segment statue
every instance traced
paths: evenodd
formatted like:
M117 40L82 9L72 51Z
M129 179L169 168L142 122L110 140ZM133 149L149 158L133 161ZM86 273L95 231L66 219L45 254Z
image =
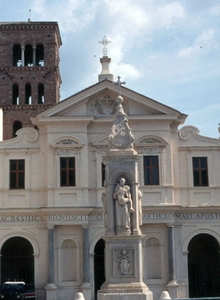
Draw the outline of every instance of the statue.
M138 200L139 214L139 226L142 226L142 200L141 202L142 197L142 193L139 188L138 193Z
M131 196L130 189L129 185L125 185L125 180L124 178L120 178L120 180L117 184L114 191L115 206L116 216L116 226L117 228L122 227L128 229L131 227L130 220L130 213L134 213Z

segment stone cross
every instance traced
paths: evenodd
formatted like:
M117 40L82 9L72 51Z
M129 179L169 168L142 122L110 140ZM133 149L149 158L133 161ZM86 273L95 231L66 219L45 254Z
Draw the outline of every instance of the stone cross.
M118 85L118 95L121 95L121 91L120 88L122 84L126 84L125 80L124 82L121 82L120 79L121 77L120 76L116 77L118 78L118 81L114 83Z
M103 39L97 43L104 45L102 46L104 46L103 49L103 56L107 56L108 52L107 45L111 43L112 42L105 37L107 36L103 36Z

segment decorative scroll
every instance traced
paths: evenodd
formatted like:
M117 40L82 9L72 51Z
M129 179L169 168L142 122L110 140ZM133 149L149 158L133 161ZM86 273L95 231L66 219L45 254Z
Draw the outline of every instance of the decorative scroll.
M17 137L21 139L22 138L24 137L28 143L29 142L32 143L37 141L39 136L38 131L36 129L29 127L27 128L23 128L17 131Z

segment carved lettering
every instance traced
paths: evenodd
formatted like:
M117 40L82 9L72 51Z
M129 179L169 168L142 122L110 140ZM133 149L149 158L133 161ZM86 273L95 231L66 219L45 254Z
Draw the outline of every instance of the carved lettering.
M86 215L63 215L59 214L61 215L50 215L48 218L49 221L86 221L88 220L88 216Z
M38 215L30 215L28 216L0 216L0 222L34 222L45 221L43 217Z
M143 214L143 221L145 221L145 223L149 220L219 220L220 218L220 214L211 212L212 213L163 213L159 212L161 213L151 213Z

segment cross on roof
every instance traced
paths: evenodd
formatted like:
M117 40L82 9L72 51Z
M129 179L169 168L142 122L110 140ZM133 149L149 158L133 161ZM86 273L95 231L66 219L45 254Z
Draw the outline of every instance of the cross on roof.
M121 82L120 79L122 77L118 76L117 79L118 77L118 81L114 83L118 85L118 95L121 95L121 90L120 89L122 84L126 84L126 82L125 81Z
M104 45L102 46L104 46L103 49L103 56L107 56L108 52L107 45L111 43L111 41L106 38L108 37L104 36L103 35L103 39L97 43Z

